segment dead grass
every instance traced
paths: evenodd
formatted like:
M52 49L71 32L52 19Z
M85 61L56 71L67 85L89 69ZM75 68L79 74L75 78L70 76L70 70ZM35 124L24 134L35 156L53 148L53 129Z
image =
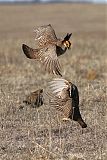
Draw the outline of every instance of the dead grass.
M70 4L54 4L48 5L19 5L15 6L3 5L0 6L0 87L0 160L56 160L107 160L107 70L107 63L106 61L107 57L106 24L106 5L92 5ZM29 106L20 107L26 94L39 88L46 87L48 81L52 78L41 69L39 64L26 58L22 52L21 47L21 43L26 43L31 46L35 46L32 30L35 26L51 23L59 36L64 36L68 32L73 32L73 47L67 54L60 57L60 59L63 69L64 77L67 78L77 85L80 93L80 109L83 117L88 126L87 128L82 130L76 122L62 122L54 109L46 105L43 106L38 109L32 108Z

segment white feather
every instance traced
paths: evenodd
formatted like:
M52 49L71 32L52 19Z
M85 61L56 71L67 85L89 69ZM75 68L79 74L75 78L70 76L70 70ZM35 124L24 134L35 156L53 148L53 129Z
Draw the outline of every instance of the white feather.
M55 89L60 88L68 88L68 86L66 85L51 85L50 88L57 88Z
M67 89L69 86L69 82L67 80L60 78L56 78L54 79L52 80L54 81L49 82L49 86L50 90L54 93L52 94L56 94L56 96L60 96L63 89Z
M65 83L62 83L52 82L49 87L53 89L56 89L61 88L62 89L70 87Z

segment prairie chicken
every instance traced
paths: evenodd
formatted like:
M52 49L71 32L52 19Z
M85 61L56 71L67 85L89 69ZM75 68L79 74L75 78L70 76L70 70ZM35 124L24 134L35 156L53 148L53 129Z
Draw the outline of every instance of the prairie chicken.
M39 90L34 91L36 92L32 92L25 98L27 99L23 101L24 103L29 104L34 107L41 107L39 106L43 105L43 89L39 89Z
M69 40L72 34L73 33L67 33L67 34L64 39L61 39L57 38L54 30L50 24L48 25L41 26L34 30L36 35L35 39L38 47L35 49L33 49L28 46L24 44L22 46L23 51L27 58L39 60L43 65L46 71L49 71L47 72L62 76L61 71L60 62L59 64L58 56L59 56L65 53L67 49L69 49L71 45L71 42Z
M72 119L76 121L80 124L82 128L86 128L87 126L85 122L83 120L80 113L79 106L79 95L78 90L76 86L70 82L69 82L66 80L61 78L57 78L57 79L52 80L54 81L49 82L49 85L50 93L48 93L48 95L50 98L50 105L54 107L63 114L63 120L67 120Z

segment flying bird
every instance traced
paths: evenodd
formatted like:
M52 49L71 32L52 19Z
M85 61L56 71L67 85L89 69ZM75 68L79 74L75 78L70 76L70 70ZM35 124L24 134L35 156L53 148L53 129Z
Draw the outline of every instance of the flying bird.
M34 49L24 44L22 44L22 49L24 53L27 57L27 58L34 59L40 61L43 65L46 71L53 74L62 76L61 71L61 67L59 62L58 57L59 56L65 53L67 49L70 49L71 43L69 40L72 34L73 33L67 33L67 35L62 39L57 38L57 37L54 30L51 25L50 23L49 25L45 25L41 26L34 30L34 31L36 35L35 39L37 47L38 48Z
M25 100L23 102L34 107L41 107L39 106L43 105L43 89L39 89L37 90L33 92L32 92L28 95L27 96Z
M63 120L72 120L76 121L80 124L82 128L86 128L87 126L83 119L82 118L81 113L80 115L79 104L79 94L78 90L76 86L70 82L64 79L60 78L57 78L53 80L54 81L49 82L49 87L50 93L49 91L48 95L50 98L50 106L54 107L55 108L62 113L63 117Z

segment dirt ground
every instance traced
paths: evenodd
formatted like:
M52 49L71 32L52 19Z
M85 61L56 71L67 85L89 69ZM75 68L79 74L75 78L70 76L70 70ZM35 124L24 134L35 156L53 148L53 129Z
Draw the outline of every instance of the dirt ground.
M106 5L84 4L75 4L69 3L67 4L53 4L17 5L0 5L0 160L107 160L107 50L106 29L107 24ZM41 88L47 88L48 82L54 77L44 71L39 63L26 58L21 49L22 43L24 43L32 47L35 47L33 28L34 28L44 24L51 24L55 30L58 37L64 37L66 33L73 32L72 41L72 48L65 54L59 58L62 67L64 78L68 79L78 87L80 96L80 110L83 118L87 124L88 128L82 130L77 122L63 122L58 119L60 119L54 108L52 108L48 105L44 105L39 108L33 108L30 106L22 104L26 95L35 90Z

